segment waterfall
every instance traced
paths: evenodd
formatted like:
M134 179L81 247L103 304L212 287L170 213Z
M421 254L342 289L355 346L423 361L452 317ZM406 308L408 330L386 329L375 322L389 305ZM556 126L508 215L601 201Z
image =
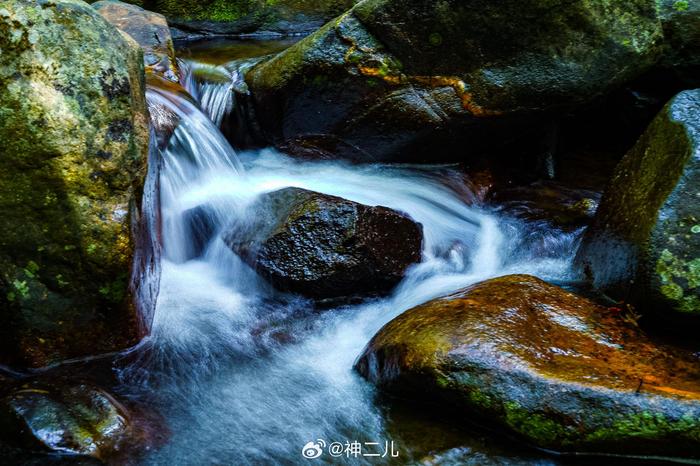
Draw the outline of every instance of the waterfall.
M234 105L235 96L234 91L246 93L247 89L241 77L242 75L237 69L191 61L179 60L182 86L199 102L200 107L217 127L220 127L225 116L230 113Z
M391 428L374 399L375 390L352 371L353 362L370 338L387 322L409 308L478 281L509 273L531 273L550 280L566 281L578 233L562 234L501 217L485 208L464 201L469 190L457 172L443 167L415 166L353 165L339 161L300 161L270 149L236 154L219 130L220 112L234 101L222 103L228 83L200 84L190 72L186 85L200 106L166 89L148 88L149 105L162 105L180 120L161 156L160 191L164 251L161 290L150 335L140 352L120 371L126 393L158 407L169 423L173 438L144 460L150 464L197 464L203 457L227 464L271 464L301 461L300 448L310 440L377 442L392 439ZM230 222L252 221L249 206L262 194L286 187L298 187L337 196L368 205L381 205L407 213L424 227L423 261L409 269L405 278L388 297L319 312L308 299L276 292L228 248L221 238ZM398 440L406 462L411 459L411 444ZM527 246L536 241L544 245L539 248Z
M149 87L146 95L150 106L161 105L176 115L179 121L163 154L163 165L160 178L164 244L166 257L178 263L192 257L192 238L186 234L183 217L188 209L196 208L187 196L194 186L198 186L214 174L227 179L233 184L240 177L242 167L234 150L211 120L197 107L177 94L164 89Z

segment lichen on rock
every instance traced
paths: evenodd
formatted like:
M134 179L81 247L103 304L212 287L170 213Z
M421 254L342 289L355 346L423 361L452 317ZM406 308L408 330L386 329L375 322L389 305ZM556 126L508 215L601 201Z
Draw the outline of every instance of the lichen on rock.
M2 363L38 366L67 358L124 348L138 341L138 317L128 292L133 246L131 232L133 213L140 208L142 183L145 177L149 141L148 118L144 95L143 57L139 46L108 23L86 3L76 0L11 0L0 5L0 137L0 209L0 315L2 331Z
M700 216L697 199L700 194L700 90L682 92L674 97L657 116L637 143L620 162L604 194L591 227L584 237L577 261L594 285L617 299L629 299L644 310L673 319L674 314L681 316L700 315L700 237L697 233Z

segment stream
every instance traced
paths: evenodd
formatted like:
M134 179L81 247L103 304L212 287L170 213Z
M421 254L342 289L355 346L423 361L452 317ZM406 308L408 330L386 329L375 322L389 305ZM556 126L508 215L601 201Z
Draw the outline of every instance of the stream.
M557 464L557 460L523 447L509 439L487 435L460 421L461 427L438 420L432 409L383 403L372 386L353 371L353 363L372 336L387 322L411 307L485 279L511 273L527 273L564 285L572 281L570 262L581 231L565 233L537 223L528 223L499 214L481 203L454 166L353 165L337 161L302 161L270 149L237 153L218 130L221 113L230 110L231 85L219 85L198 96L201 108L209 109L209 116L184 99L161 89L148 89L149 104L163 104L180 117L180 123L163 155L160 188L164 246L160 295L150 336L119 365L120 393L154 407L163 416L171 433L166 443L138 460L144 464L304 464L313 462L302 457L302 447L310 441L369 443L381 451L389 444L399 456L379 458L322 455L316 462L360 464ZM322 310L304 298L275 291L229 249L221 238L228 225L252 220L250 206L260 195L286 187L300 187L370 205L381 205L404 212L423 225L425 237L421 262L410 269L402 282L386 297ZM203 245L191 225L194 211L206 224L212 236ZM215 49L202 56L217 56Z

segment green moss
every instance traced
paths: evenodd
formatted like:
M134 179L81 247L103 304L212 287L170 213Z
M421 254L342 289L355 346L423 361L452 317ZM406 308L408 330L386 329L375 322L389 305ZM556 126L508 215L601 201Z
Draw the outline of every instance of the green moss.
M668 298L674 300L680 300L683 296L684 293L682 288L678 285L674 283L669 283L671 284L662 285L661 290L662 294Z
M21 298L25 298L29 296L30 291L26 281L14 280L12 283L12 285Z
M609 427L605 427L597 430L587 436L587 440L596 441L618 441L624 439L638 438L647 440L660 439L672 436L681 436L696 441L700 440L700 425L698 421L689 416L685 416L678 420L669 420L664 415L645 412L631 415L623 419L616 421Z
M516 402L506 402L504 405L506 423L517 432L527 437L537 444L543 446L564 445L567 441L567 430L560 424L542 414L530 412L524 409Z
M489 395L480 390L473 389L468 392L468 397L470 402L474 404L477 408L482 409L487 409L492 407L493 401Z
M685 11L689 9L689 6L688 1L684 0L677 0L673 5L673 7L676 11L681 12Z
M147 9L161 13L170 18L193 21L209 21L234 22L245 17L253 18L262 25L272 22L291 11L325 15L330 19L351 6L351 2L347 1L327 0L298 1L292 0L153 0L142 5ZM133 0L128 3L135 3Z
M434 32L429 35L428 41L431 46L436 46L434 47L441 45L443 41L442 35L438 32Z
M128 282L128 278L125 273L118 277L118 278L103 285L99 288L99 293L114 304L122 303L127 293Z

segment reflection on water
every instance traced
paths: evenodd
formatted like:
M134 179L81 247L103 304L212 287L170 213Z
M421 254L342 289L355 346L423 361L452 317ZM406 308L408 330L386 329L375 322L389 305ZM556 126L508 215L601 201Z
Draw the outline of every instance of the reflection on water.
M194 60L199 62L218 65L241 59L257 57L282 51L298 41L303 37L294 36L271 40L249 39L212 39L190 42L176 43L176 51L178 58Z

